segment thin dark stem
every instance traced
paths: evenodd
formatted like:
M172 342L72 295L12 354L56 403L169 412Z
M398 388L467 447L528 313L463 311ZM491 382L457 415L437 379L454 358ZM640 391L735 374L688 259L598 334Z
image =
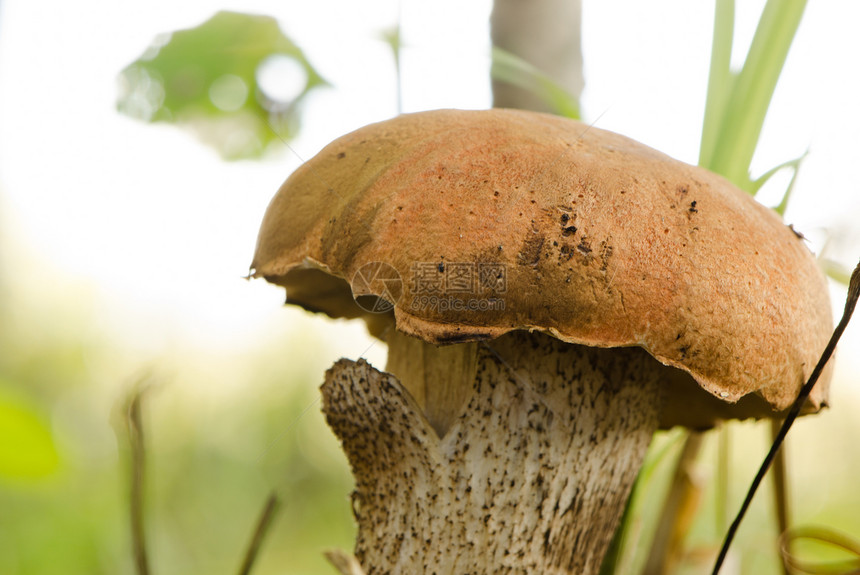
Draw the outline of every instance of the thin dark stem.
M142 399L142 392L139 388L130 399L126 414L126 420L131 452L131 476L130 509L131 531L134 559L138 575L149 575L149 566L145 536L144 507L145 447L141 405Z
M771 465L789 430L799 414L803 405L808 398L814 386L834 351L837 344L850 320L860 294L860 262L851 275L847 297L843 314L819 360L789 411L782 426L777 434L771 447L751 485L746 497L737 516L729 528L713 570L713 575L718 575L737 530L760 484Z
M272 493L268 498L265 504L258 520L257 525L239 571L239 575L248 575L251 571L261 545L268 531L279 505L279 501L276 494Z

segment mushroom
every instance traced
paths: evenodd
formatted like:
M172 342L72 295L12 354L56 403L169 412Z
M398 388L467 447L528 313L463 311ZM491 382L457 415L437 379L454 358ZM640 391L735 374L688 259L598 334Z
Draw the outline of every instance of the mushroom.
M286 288L287 302L337 318L364 318L371 333L389 342L387 374L362 361L341 360L328 372L322 389L324 414L343 445L357 482L352 502L359 527L355 555L367 573L597 573L654 430L679 425L702 430L723 419L778 417L793 401L831 333L832 317L825 280L804 242L772 212L721 177L678 161L623 136L566 119L532 112L496 109L483 111L441 110L405 115L359 129L334 141L290 176L270 204L261 228L251 273ZM817 412L826 402L829 370L806 403L804 412Z

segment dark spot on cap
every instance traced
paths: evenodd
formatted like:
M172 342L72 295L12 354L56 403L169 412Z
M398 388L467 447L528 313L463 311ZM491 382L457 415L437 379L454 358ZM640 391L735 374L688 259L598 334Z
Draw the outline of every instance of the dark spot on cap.
M567 226L569 227L565 227L562 231L563 236L567 237L572 235L576 233L577 229L575 226Z
M342 159L346 156L345 152L341 152L337 154L337 159Z
M609 266L609 262L612 256L614 248L605 241L602 241L601 244L600 254L601 260L601 271L607 271Z
M688 211L691 213L697 213L698 211L696 205L697 207L697 201L692 201L690 205L690 207Z
M561 247L561 253L560 260L568 261L572 258L574 254L572 249L569 245L565 245Z
M539 235L529 235L523 242L518 255L518 263L521 265L529 265L534 266L539 262L544 242L544 237Z

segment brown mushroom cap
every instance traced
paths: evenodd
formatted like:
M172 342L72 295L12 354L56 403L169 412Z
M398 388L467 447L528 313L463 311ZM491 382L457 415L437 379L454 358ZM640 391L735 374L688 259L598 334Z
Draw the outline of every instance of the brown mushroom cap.
M498 109L482 111L442 110L405 115L360 129L333 142L289 177L269 206L263 222L252 267L254 275L287 287L288 302L335 317L365 317L372 332L378 335L393 315L368 312L354 302L353 295L371 294L394 300L393 317L399 330L434 344L492 339L512 330L540 330L568 343L602 347L640 346L667 367L667 384L671 389L661 424L705 427L723 418L766 417L790 406L833 330L827 283L808 248L774 213L719 176L674 159L623 136L559 117L530 112ZM806 408L814 412L826 403L829 369L816 387Z

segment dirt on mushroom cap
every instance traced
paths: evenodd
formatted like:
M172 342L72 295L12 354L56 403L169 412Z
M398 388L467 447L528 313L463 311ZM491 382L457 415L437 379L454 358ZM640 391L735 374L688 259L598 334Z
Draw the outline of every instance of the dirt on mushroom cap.
M662 364L684 370L715 398L731 403L756 393L738 404L741 416L766 416L790 405L829 337L833 324L825 280L805 244L772 212L719 176L675 160L628 138L566 119L530 112L506 110L468 111L442 110L407 115L366 127L336 140L292 175L273 200L264 219L253 264L256 275L287 287L290 301L333 316L364 317L377 332L391 316L367 312L352 300L356 276L367 263L382 262L398 272L402 283L392 312L399 330L434 343L489 339L515 329L538 329L570 343L604 347L642 346ZM826 402L828 376L816 388L808 408L815 410ZM697 397L702 406L720 403Z

